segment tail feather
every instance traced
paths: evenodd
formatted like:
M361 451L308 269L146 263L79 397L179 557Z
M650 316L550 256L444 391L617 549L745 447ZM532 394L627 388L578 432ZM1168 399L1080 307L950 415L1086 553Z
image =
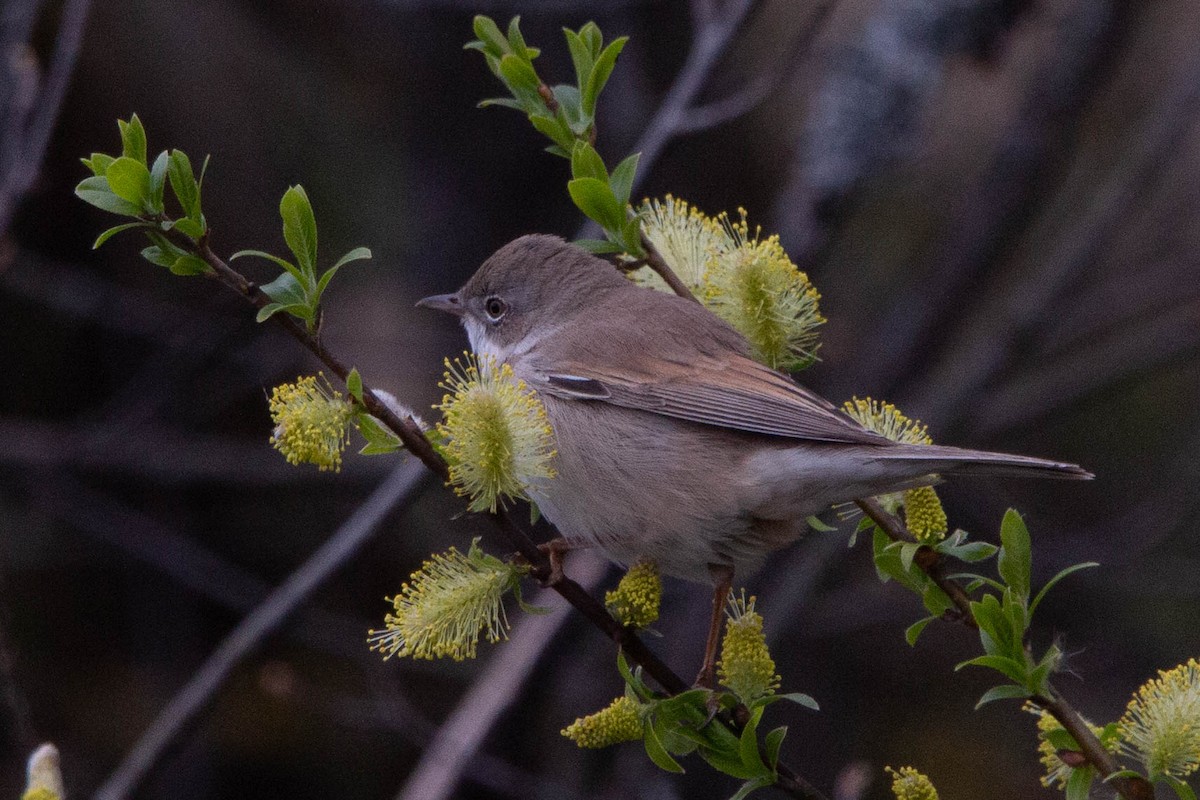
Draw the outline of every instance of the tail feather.
M878 457L887 460L900 460L914 464L927 463L930 473L961 475L982 475L1024 477L1038 477L1077 480L1088 480L1094 478L1093 474L1077 465L1027 456L936 445L899 445L879 451Z

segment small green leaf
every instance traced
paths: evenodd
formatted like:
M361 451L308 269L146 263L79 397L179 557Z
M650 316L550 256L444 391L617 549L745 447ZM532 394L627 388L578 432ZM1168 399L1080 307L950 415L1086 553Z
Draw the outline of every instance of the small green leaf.
M1075 739L1069 732L1062 728L1053 728L1042 733L1043 737L1057 750L1075 751L1079 751L1080 747Z
M173 222L174 227L177 231L186 235L193 240L198 240L205 232L202 224L193 219L184 217L174 221Z
M944 613L955 608L955 604L945 592L933 580L929 580L925 585L921 593L923 603L929 613L935 616L940 616Z
M373 455L393 453L403 449L403 444L397 435L386 428L373 416L364 412L355 415L354 422L356 427L367 442L366 446L359 452L363 455Z
M541 85L540 79L529 62L515 55L509 54L503 56L500 60L500 71L503 79L510 90L519 101L526 104L527 110L537 107L544 104L538 90Z
M1023 602L1028 602L1030 593L1031 557L1031 548L1029 532L1020 514L1013 509L1008 509L1003 519L1000 532L1002 545L998 558L998 570L1001 576Z
M164 210L163 199L168 161L168 153L163 150L155 160L150 171L150 203L155 213L161 214Z
M608 231L619 230L624 222L623 205L617 203L607 182L594 178L577 178L568 182L568 192L578 208Z
M1176 795L1182 800L1197 800L1197 796L1190 786L1181 779L1170 775L1163 775L1162 780L1175 791Z
M489 98L479 102L476 107L485 108L493 106L497 106L511 108L520 111L524 111L523 106L515 100L508 98Z
M107 241L114 235L123 231L136 228L148 227L148 223L142 222L133 222L119 225L109 228L100 234L95 241L92 249L97 249Z
M997 686L990 689L984 693L974 707L976 711L983 706L994 701L1004 699L1010 699L1027 698L1030 694L1023 688L1018 686L1006 684Z
M153 245L143 249L141 252L142 257L148 261L158 266L169 268L173 266L179 256L167 252L158 245Z
M199 188L189 158L182 150L172 150L169 156L167 174L170 185L186 217L193 220L198 219L200 210L200 201Z
M610 185L617 200L622 203L628 203L641 153L635 153L622 160L612 172L610 180Z
M595 116L596 103L613 70L617 58L628 40L628 37L621 37L611 42L596 59L595 65L589 77L586 87L582 87L582 105L585 115Z
M473 21L473 29L475 34L488 49L498 57L509 51L509 43L496 24L491 18L484 15L477 15Z
M802 693L794 692L774 695L781 700L788 701L815 711L820 711L819 706L816 700L809 695Z
M572 177L577 178L593 178L607 184L609 179L608 173L603 161L595 149L585 141L576 141L572 153Z
M235 253L230 256L230 261L246 256L251 256L266 259L278 265L294 277L299 281L303 282L307 281L307 276L299 268L287 261L281 258L265 252L257 250L242 250Z
M743 728L739 741L739 756L743 765L750 773L749 777L770 774L771 770L764 762L758 747L757 726L762 714L762 709L758 708L752 714Z
M568 28L564 28L563 32L568 44L576 75L576 82L578 87L585 86L592 70L594 61L590 48L578 34Z
M901 564L905 571L911 570L915 556L923 545L917 542L905 542L900 547L899 555Z
M128 157L122 157L117 159L110 165L106 174L108 185L113 194L133 205L141 211L149 202L151 193L151 180L149 171L144 163Z
M837 532L839 529L835 526L831 526L826 524L814 515L808 517L806 520L807 524L814 530L820 532Z
M579 36L587 45L594 59L599 55L602 47L603 38L600 28L592 21L588 21L579 31Z
M288 246L304 274L315 280L315 267L317 255L317 229L311 204L303 187L297 184L286 191L280 202L280 213L283 223L283 235Z
M958 671L967 666L976 666L989 668L999 672L1021 686L1022 690L1028 696L1028 691L1024 689L1027 677L1026 665L1008 657L996 655L983 655L958 663L954 669Z
M115 160L112 156L102 153L92 153L90 159L81 159L81 162L92 171L94 176L105 176L108 167Z
M260 308L256 315L256 322L263 322L275 314L283 310L285 306L279 303L270 303Z
M363 247L357 247L345 254L331 267L322 275L317 285L317 292L318 298L323 294L330 281L340 268L347 264L357 260L372 259L372 254L369 248Z
M1029 606L1029 613L1031 617L1035 610L1051 588L1064 578L1078 571L1099 566L1099 562L1084 562L1073 565L1062 570L1053 577L1043 586Z
M118 125L122 141L123 151L123 156L138 162L145 166L147 161L147 140L144 128L136 112L128 122L118 120Z
M525 59L531 60L530 54L523 37L520 32L519 26L520 16L514 16L511 20L508 29L507 41L513 52Z
M768 764L773 772L777 769L781 747L787 733L787 726L780 726L770 731L764 738L764 748L766 752Z
M168 267L173 274L184 276L191 276L205 274L212 271L210 266L202 259L192 254L185 254L180 256Z
M1089 766L1072 769L1065 788L1065 800L1088 800L1091 787L1095 777L1095 769Z
M654 725L645 725L644 744L648 757L660 768L666 771L676 773L681 773L685 771L666 750L661 741Z
M565 123L557 118L539 114L529 115L529 120L535 129L554 142L559 151L548 148L549 151L570 159L569 153L574 144L575 138Z
M769 778L763 777L750 780L743 784L735 794L730 797L729 800L742 800L758 789L773 785L776 779L773 775Z
M361 376L357 368L352 368L348 374L346 380L346 385L349 392L352 397L361 404L363 401L363 388Z
M300 305L308 306L308 296L304 289L292 274L286 272L281 274L274 280L259 287L262 292L272 300L285 306Z
M905 632L905 637L906 641L910 646L914 646L923 630L933 621L939 618L935 616L928 616L909 626Z
M938 551L967 563L972 563L984 560L998 552L999 548L989 542L972 542Z

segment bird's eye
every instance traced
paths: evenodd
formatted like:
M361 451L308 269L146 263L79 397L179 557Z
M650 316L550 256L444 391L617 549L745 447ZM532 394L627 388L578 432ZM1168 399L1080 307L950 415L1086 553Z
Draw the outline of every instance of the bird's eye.
M507 305L499 298L494 296L487 299L485 306L485 312L491 321L498 322L503 316L507 310Z

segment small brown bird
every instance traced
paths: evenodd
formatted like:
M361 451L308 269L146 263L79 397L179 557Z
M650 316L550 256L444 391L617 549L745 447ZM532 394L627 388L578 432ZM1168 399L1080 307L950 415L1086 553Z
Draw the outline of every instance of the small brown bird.
M506 363L541 397L555 435L557 477L531 489L532 499L569 542L596 546L618 563L652 560L667 574L716 585L704 678L710 679L721 613L735 571L757 568L769 553L794 541L807 529L806 519L835 503L932 483L942 474L995 474L1085 479L1093 476L1076 465L1023 456L938 446L895 443L868 430L796 381L749 358L746 340L730 326L696 302L635 285L610 264L554 236L530 235L515 240L492 255L457 293L424 298L417 304L459 316L475 352Z

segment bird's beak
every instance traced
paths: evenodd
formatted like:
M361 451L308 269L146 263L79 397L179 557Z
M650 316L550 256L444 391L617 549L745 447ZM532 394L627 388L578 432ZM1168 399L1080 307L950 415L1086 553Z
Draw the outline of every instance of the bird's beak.
M456 316L461 316L466 312L458 293L431 296L421 299L416 304L417 307L424 307L449 313Z

